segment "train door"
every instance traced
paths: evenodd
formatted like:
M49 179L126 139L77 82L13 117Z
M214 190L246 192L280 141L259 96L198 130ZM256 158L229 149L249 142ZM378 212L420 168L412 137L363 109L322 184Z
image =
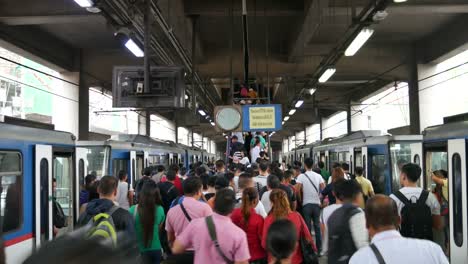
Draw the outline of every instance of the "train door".
M353 160L354 148L350 147L349 149L347 162L348 162L351 175L352 174L354 174L354 164Z
M329 151L327 151L329 150L325 151L325 169L326 167L331 174L331 170L332 171L330 167L329 156Z
M52 176L55 182L55 183L52 189L52 195L55 200L62 208L66 218L67 226L59 229L56 235L57 236L73 231L76 222L78 218L78 208L76 208L77 203L76 199L79 199L79 187L77 184L77 177L75 177L75 167L76 165L74 161L74 148L53 148L53 161Z
M410 144L411 154L411 162L412 162L419 165L422 168L424 168L423 156L423 150L422 143L420 142L418 143L412 143ZM423 185L422 181L420 180L418 183L418 184L421 188ZM424 172L422 169L421 174L421 179L423 178L423 174Z
M88 161L87 156L88 150L85 148L76 147L75 150L75 163L76 168L75 171L77 175L75 183L79 190L80 187L85 185L85 179L86 173L88 170ZM75 201L75 215L79 216L79 191L76 192Z
M361 157L361 166L362 166L364 170L364 174L363 176L367 178L368 166L368 148L366 147L361 147L361 153L360 151Z
M133 186L138 179L136 175L137 175L137 155L136 151L130 151L130 174L129 172L130 178L130 182Z
M148 151L144 151L143 153L144 163L143 168L145 168L149 166L149 153Z
M449 185L449 194L450 230L450 257L452 263L460 263L465 262L468 258L467 230L468 226L467 221L467 172L466 139L454 139L452 140L448 140L448 173L449 177L448 181Z
M36 249L40 247L45 242L53 239L52 207L52 146L48 145L35 145L35 179L34 183L35 189L35 243Z

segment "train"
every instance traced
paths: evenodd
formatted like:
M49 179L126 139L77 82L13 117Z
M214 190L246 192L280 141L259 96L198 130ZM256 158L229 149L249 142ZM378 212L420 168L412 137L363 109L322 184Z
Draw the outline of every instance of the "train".
M203 150L139 135L118 135L102 141L77 141L73 134L54 130L54 126L45 124L8 117L1 117L0 124L0 171L1 187L0 199L3 237L6 259L6 263L10 264L22 263L27 257L44 243L54 238L52 216L52 199L56 200L62 207L67 218L67 227L59 229L59 235L72 231L79 215L79 193L85 177L88 173L94 173L99 177L106 175L117 175L118 170L126 170L129 175L129 183L134 184L141 176L143 168L147 166L162 165L167 167L173 164L179 164L188 168L194 163L202 161L214 162L216 155L210 154ZM54 178L57 185L53 188Z
M432 180L432 172L440 169L448 171L449 195L449 245L448 249L443 241L444 237L440 230L434 230L436 241L448 254L451 263L465 263L468 258L468 203L467 155L468 145L468 121L458 120L453 121L449 118L444 118L444 124L428 127L419 135L380 135L380 131L358 131L337 138L333 138L307 145L300 146L284 154L283 159L289 164L296 160L303 162L305 158L313 158L315 163L324 162L325 168L331 171L333 163L349 163L351 175L358 165L364 168L365 176L372 182L375 192L389 195L401 188L399 180L400 169L403 164L410 162L419 164L423 170L418 185L429 191L434 191L435 184Z

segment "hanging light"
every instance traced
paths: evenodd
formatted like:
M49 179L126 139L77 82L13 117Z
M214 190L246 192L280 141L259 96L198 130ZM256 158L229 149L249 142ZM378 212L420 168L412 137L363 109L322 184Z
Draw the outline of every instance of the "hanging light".
M308 89L308 91L309 95L313 95L316 91L316 89L315 88L312 88Z
M73 0L79 5L81 5L79 6L85 8L92 7L94 5L93 1L89 0Z
M303 105L304 101L305 100L298 100L295 105L295 108L299 108Z
M296 109L291 109L289 112L290 117L292 115L296 112Z
M285 121L282 121L282 125L286 124L285 123Z
M398 3L402 3L408 1L406 0L393 0L393 2Z
M288 121L290 117L289 116L285 116L287 117L284 117L284 121Z
M336 70L336 68L329 68L320 76L319 81L320 83L324 83L328 81L331 76L335 74Z
M210 122L210 123L214 128L215 124L214 122Z
M144 57L144 53L142 49L141 49L130 37L126 43L125 42L125 47L129 50L137 57Z
M201 116L206 116L206 113L201 109L199 109L198 112Z
M372 35L374 32L374 30L366 27L367 28L363 28L351 43L348 47L345 52L345 56L352 56L356 54L359 49L363 46Z

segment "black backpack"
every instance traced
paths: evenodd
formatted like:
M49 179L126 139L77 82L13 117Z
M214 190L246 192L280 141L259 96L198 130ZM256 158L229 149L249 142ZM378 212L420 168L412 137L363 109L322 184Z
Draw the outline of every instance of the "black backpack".
M327 223L328 229L328 246L329 244L328 253L328 263L339 264L347 264L352 256L358 249L354 242L351 232L349 224L350 219L355 215L362 212L361 210L352 204L346 203L341 207L336 210L330 216Z
M418 200L414 203L407 199L405 195L399 191L394 194L404 205L401 211L401 225L400 232L402 236L406 237L422 239L433 240L432 225L432 213L430 207L426 205L426 201L429 195L429 191L423 190Z
M60 228L67 227L67 218L64 213L62 208L58 202L54 199L52 200L53 206L53 223L55 227Z

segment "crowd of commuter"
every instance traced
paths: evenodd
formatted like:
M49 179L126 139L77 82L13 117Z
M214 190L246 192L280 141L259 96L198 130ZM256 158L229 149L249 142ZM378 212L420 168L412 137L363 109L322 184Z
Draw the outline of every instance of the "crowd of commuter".
M333 164L330 175L322 161L315 165L311 158L287 166L260 158L247 166L239 162L231 162L228 167L223 160L219 160L211 167L200 162L185 170L176 165L145 168L139 180L130 185L126 171L120 171L117 176L105 176L99 179L92 175L87 176L80 195L80 215L78 222L80 236L86 239L100 241L105 246L118 251L125 245L126 257L136 259L142 263L290 263L294 264L307 263L449 263L441 247L433 242L432 229L442 229L442 214L447 193L442 187L447 185L444 171L435 172L433 176L439 187L435 195L420 188L416 184L421 174L421 169L418 165L410 163L401 166L400 181L402 188L390 196L375 194L372 183L365 177L361 167L355 167L351 176L347 164ZM128 258L121 257L122 264Z

